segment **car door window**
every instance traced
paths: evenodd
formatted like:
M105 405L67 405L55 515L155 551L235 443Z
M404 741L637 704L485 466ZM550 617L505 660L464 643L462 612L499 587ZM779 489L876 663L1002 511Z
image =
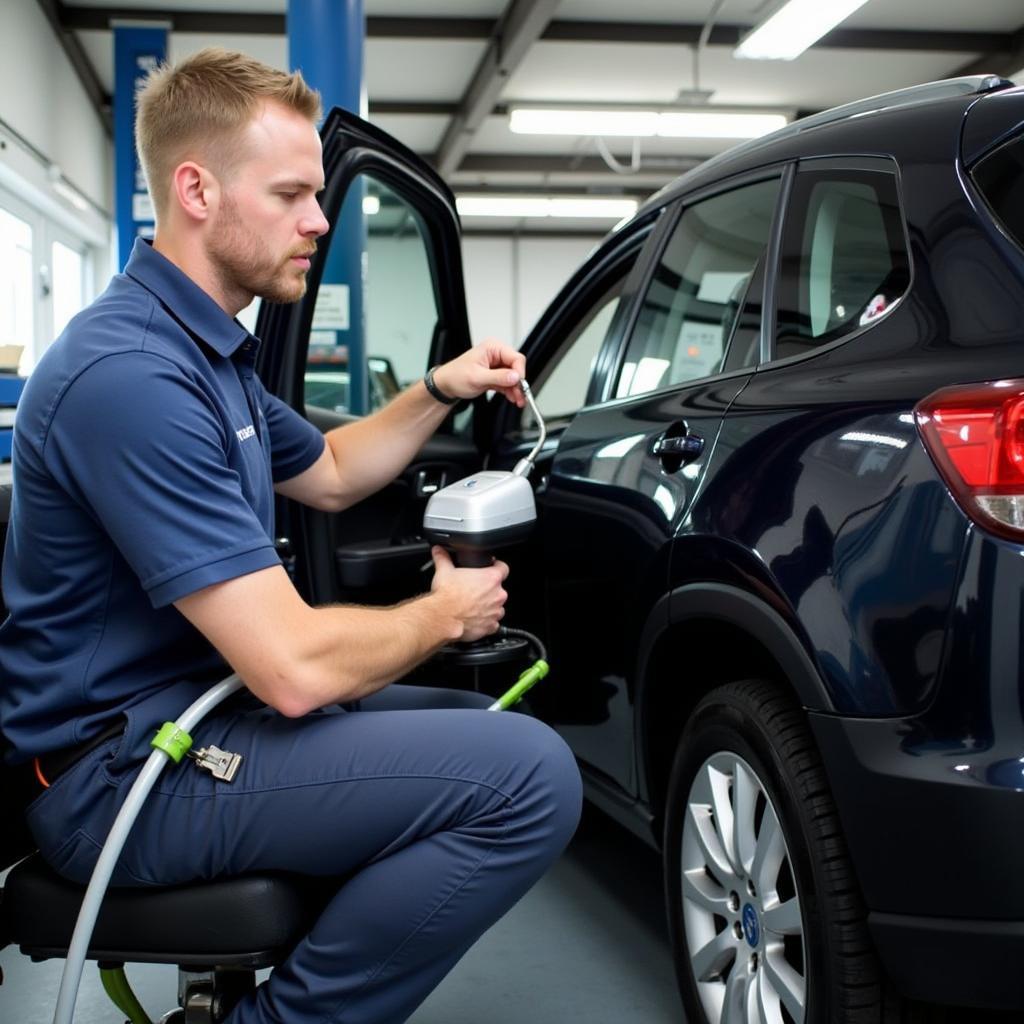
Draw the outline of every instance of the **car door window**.
M801 170L797 175L784 229L779 271L775 357L782 358L804 352L852 334L886 317L909 286L910 267L895 175L884 171L834 169L826 171Z
M691 205L684 210L655 270L638 315L618 377L614 397L630 396L704 377L720 371L750 285L768 243L780 182L775 178L744 186Z
M387 185L368 174L360 174L351 185L325 259L325 271L317 294L309 340L304 383L305 404L345 414L361 408L352 397L349 352L355 334L365 336L364 372L367 390L367 411L372 412L386 404L403 386L423 376L439 316L423 221L412 205Z
M627 274L632 265L632 259L619 270L620 275L602 291L594 303L567 335L555 357L545 366L534 390L537 406L545 420L568 417L585 404L588 387L599 351L607 335L619 306ZM528 428L534 425L532 416L527 408L524 414L523 425Z

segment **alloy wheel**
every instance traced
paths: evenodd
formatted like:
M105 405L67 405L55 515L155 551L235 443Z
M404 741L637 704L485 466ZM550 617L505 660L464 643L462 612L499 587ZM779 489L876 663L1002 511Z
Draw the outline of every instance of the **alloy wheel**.
M684 819L680 862L687 954L706 1017L711 1024L804 1024L807 1001L806 951L804 926L788 847L775 807L758 775L740 755L721 750L705 760L691 783Z

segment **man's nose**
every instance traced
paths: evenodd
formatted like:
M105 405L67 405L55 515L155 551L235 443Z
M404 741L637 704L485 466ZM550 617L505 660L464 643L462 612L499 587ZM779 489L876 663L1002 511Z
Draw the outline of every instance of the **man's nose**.
M329 230L329 222L324 215L319 203L314 198L311 209L308 212L302 224L301 229L302 234L317 237L324 235Z

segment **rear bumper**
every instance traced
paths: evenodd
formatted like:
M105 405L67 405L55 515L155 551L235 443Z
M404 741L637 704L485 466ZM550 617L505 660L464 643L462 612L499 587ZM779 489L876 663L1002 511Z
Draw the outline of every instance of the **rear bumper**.
M868 919L869 928L881 961L896 988L909 997L935 1003L991 1009L1024 1009L1024 921L979 921L872 913Z
M926 733L914 719L851 719L812 713L808 716L832 785L850 853L869 912L869 921L882 963L897 987L908 995L936 1002L1024 1010L1024 910L1024 873L1019 865L1024 835L1024 731L1004 728L998 742L980 750L964 741L941 742Z

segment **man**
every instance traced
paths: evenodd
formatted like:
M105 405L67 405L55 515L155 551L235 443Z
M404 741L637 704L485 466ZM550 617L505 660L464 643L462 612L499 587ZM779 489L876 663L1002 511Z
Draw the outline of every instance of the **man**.
M137 243L126 268L47 352L28 383L19 411L15 443L15 490L2 584L11 615L0 631L0 725L19 759L36 759L41 791L27 817L44 857L69 878L84 881L158 725L175 717L230 665L248 688L196 728L195 747L211 744L242 755L242 768L229 785L188 763L166 770L132 832L113 884L164 884L274 868L347 879L309 935L270 979L231 1013L231 1022L397 1022L405 1019L484 930L526 891L566 845L578 819L581 783L572 757L555 733L525 715L484 713L479 697L389 685L449 641L480 638L494 631L503 613L505 566L457 569L439 548L430 593L392 608L310 607L296 594L273 549L272 490L321 510L341 510L383 485L403 468L446 415L447 407L420 381L373 416L323 435L265 391L252 370L258 342L233 318L256 294L281 302L300 298L316 240L328 227L316 200L324 182L316 123L320 102L298 74L287 76L238 54L211 49L151 77L138 99L137 140L158 218L154 244ZM436 369L430 386L442 397L472 398L491 388L516 402L524 358L502 345L485 344Z

